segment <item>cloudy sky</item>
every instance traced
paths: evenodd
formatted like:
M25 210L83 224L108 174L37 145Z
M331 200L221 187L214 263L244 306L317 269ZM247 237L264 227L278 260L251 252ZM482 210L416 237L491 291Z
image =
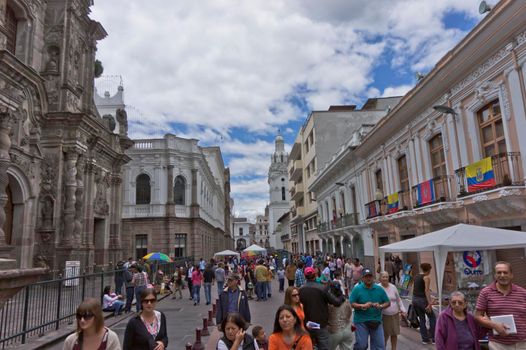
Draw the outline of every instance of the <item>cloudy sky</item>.
M161 137L169 131L179 136L199 138L202 145L219 145L232 175L232 189L236 215L252 217L263 211L268 199L267 173L276 133L281 130L289 149L299 128L311 110L326 110L330 105L355 104L360 106L370 97L402 95L415 85L415 72L426 72L483 18L478 12L479 0L196 0L95 0L91 16L102 23L109 35L99 43L97 57L104 65L104 75L122 75L130 121L130 137L135 138Z

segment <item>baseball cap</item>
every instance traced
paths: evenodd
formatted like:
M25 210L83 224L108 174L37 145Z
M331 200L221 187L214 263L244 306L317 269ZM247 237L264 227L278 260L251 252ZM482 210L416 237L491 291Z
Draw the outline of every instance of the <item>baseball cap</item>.
M362 277L366 276L367 275L373 275L373 274L372 270L368 269L369 268L364 268L362 272Z
M317 273L315 272L314 268L310 267L306 267L308 268L305 268L304 273L306 275L310 275L312 274L313 275Z
M240 274L234 273L232 274L230 274L227 278L227 280L239 280L242 278L238 275Z

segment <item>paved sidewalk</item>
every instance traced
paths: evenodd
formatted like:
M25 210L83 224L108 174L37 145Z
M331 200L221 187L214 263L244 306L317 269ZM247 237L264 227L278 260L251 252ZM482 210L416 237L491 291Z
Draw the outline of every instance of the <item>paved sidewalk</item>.
M178 299L174 300L168 297L158 303L158 309L164 312L167 318L167 329L169 336L169 344L168 349L184 349L186 343L195 341L195 329L202 326L202 318L208 316L208 311L213 307L204 305L204 296L202 290L201 304L195 307L189 299L189 294L187 289L183 291L183 299ZM273 295L268 301L257 302L251 299L250 304L253 325L262 325L269 336L272 332L276 310L283 302L285 294L277 292L278 288L277 280L273 282ZM421 344L418 331L406 328L402 328L402 333L399 338L398 349L403 350L417 350L434 349L434 346L427 346ZM210 329L211 333L211 337L204 337L202 340L207 349L214 350L217 340L221 335L215 326ZM117 333L122 342L128 318L125 318L110 327ZM62 349L62 342L46 348L48 349ZM217 292L214 285L212 296L214 301L217 297ZM388 344L387 349L391 349Z

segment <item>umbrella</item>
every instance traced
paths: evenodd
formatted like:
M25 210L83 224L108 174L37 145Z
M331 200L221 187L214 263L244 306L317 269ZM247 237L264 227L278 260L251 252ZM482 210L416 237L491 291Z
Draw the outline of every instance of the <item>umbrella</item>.
M154 253L150 253L144 256L143 259L148 260L155 260L165 262L172 262L172 259L165 254L164 253L156 252L152 252Z

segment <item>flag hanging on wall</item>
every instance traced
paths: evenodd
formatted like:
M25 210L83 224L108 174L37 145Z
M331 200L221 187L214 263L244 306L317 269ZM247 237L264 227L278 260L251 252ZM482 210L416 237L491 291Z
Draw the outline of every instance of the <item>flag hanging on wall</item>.
M496 182L492 164L491 157L488 157L481 160L470 165L466 166L466 174L468 186L468 192L475 192L483 189L490 188L496 186Z
M372 218L378 216L380 213L379 204L378 202L380 201L375 201L371 202L366 205L367 207L368 217L366 218Z
M428 180L417 185L417 204L420 205L424 205L435 201L435 195L434 188L433 179Z
M387 201L388 211L389 214L397 212L399 209L399 202L398 193L396 193L388 195Z

